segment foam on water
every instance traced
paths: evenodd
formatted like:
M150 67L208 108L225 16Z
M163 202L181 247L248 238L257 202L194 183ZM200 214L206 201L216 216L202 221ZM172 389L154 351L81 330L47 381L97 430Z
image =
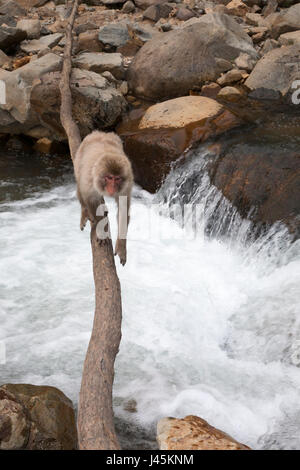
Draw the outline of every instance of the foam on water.
M128 261L125 269L118 266L123 298L123 337L117 361L114 392L115 408L121 434L133 429L130 442L122 441L130 447L153 446L154 426L159 418L170 415L180 417L195 413L253 448L300 448L299 420L300 412L299 392L300 388L299 297L300 270L299 245L291 245L285 228L276 227L255 243L243 235L249 230L249 222L238 221L236 213L231 223L239 228L232 237L183 238L181 226L155 209L152 213L152 224L164 227L165 239L152 235L150 239L141 240L140 234L150 221L147 209L153 197L136 188L133 204L128 247ZM0 366L1 382L25 382L58 386L76 403L78 396L83 362L92 324L94 304L93 283L88 231L81 233L79 229L79 209L73 184L68 184L17 202L9 202L2 206L0 235L1 243L0 319L1 323L1 339L6 342L7 364ZM174 172L157 198L162 200L166 194L178 194L178 173ZM214 194L206 204L211 209L221 195L212 187ZM110 205L111 221L115 232L114 207ZM205 174L197 188L207 185Z

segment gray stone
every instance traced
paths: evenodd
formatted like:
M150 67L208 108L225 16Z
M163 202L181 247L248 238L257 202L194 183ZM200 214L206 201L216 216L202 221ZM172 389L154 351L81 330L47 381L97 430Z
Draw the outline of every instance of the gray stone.
M135 7L134 3L130 0L127 0L124 4L122 8L122 12L126 13L128 13L126 14L131 13L135 11Z
M16 19L13 17L9 15L0 15L0 25L7 25L5 26L15 27L17 23Z
M278 40L281 45L300 45L300 30L297 31L285 33L280 36Z
M248 71L252 71L255 65L256 61L247 54L246 53L242 53L235 59L235 63L238 68L241 69Z
M217 81L217 83L221 86L229 85L236 82L240 81L243 77L243 71L236 69L232 69L220 77Z
M266 39L265 43L264 43L262 48L261 49L261 54L264 55L271 51L272 50L276 48L280 47L280 46L279 42L273 39Z
M28 40L22 42L20 46L22 51L28 54L33 53L31 54L38 53L44 50L44 49L51 48L58 44L63 37L63 34L59 33L53 33L55 34L50 34L42 37L39 39L32 40L28 41Z
M18 28L2 25L0 28L0 49L7 51L13 47L17 45L26 38L26 33Z
M144 10L145 10L150 6L160 4L162 4L166 2L166 0L135 0L135 2L136 6Z
M265 19L268 24L271 32L271 36L276 39L282 34L289 32L295 31L300 29L300 4L292 5L288 10L283 10L278 13L274 13L270 15Z
M100 28L98 37L100 42L107 47L114 47L114 48L122 46L126 44L129 39L129 35L128 30L126 23L111 23Z
M186 21L196 16L195 13L186 7L182 6L180 6L177 11L176 16L179 20L184 21Z
M135 95L153 100L160 99L165 99L182 95L188 94L191 89L200 87L207 81L216 81L223 69L218 60L223 59L230 62L234 61L241 53L246 53L253 59L257 59L257 53L250 38L239 24L231 16L211 13L206 15L199 19L193 18L186 23L195 20L192 24L160 35L147 42L138 52L128 70L128 79L129 87Z
M257 63L255 67L245 83L250 90L258 90L262 88L272 93L279 92L283 95L288 95L291 90L292 85L295 80L299 80L300 74L300 65L299 61L300 51L300 45L288 46L274 49L262 57Z
M122 55L119 53L97 53L83 53L76 57L73 62L76 67L83 69L92 71L97 73L101 73L105 71L109 71L113 74L115 78L120 79L124 78L125 72Z
M156 22L161 18L168 18L170 14L173 10L173 6L171 4L167 3L163 3L163 4L152 5L146 9L143 16L146 18Z
M28 39L37 39L40 37L41 25L39 20L37 19L21 19L23 20L19 20L17 24L17 28L18 28L26 33Z
M10 59L0 48L0 67L3 67L3 65L8 64L10 63Z
M62 62L62 58L52 53L50 53L43 57L32 61L27 64L11 72L0 70L0 80L4 81L6 85L6 93L7 101L6 105L0 105L0 132L17 133L26 133L26 131L38 123L36 117L32 111L30 103L30 98L33 81L40 78L45 73L56 70L60 70Z
M123 113L126 108L127 104L121 92L117 90L112 82L108 82L103 76L94 72L75 68L72 71L71 84L71 88L73 99L73 117L79 126L81 135L84 136L96 129L104 129L112 127ZM60 124L59 110L60 98L59 86L60 76L60 72L54 72L43 76L40 83L36 84L32 91L31 98L31 104L36 114L39 116L40 124L50 130L52 139L59 140L66 140L65 132Z
M4 15L6 14L17 17L26 15L26 10L23 8L16 2L12 0L3 0L1 1L0 2L0 14Z
M130 37L140 46L141 46L148 41L152 39L155 35L159 34L157 30L152 26L151 25L143 24L142 26L138 23L128 23L127 26Z

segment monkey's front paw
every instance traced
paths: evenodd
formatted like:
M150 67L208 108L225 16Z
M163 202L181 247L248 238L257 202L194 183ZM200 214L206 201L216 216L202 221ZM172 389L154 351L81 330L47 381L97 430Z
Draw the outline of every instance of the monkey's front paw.
M123 266L126 264L127 256L126 244L126 240L117 240L114 254L119 256L120 262Z

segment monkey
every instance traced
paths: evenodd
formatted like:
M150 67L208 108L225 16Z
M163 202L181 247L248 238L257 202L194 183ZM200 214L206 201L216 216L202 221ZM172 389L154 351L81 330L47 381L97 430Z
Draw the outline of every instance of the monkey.
M129 222L129 213L131 198L131 193L134 179L131 164L124 151L122 142L118 135L112 132L107 133L99 131L94 131L83 139L76 153L74 163L74 169L77 186L77 196L81 205L81 212L80 229L83 230L88 220L90 220L92 226L96 221L96 212L99 205L104 203L103 196L114 197L118 207L118 235L115 247L114 254L119 256L121 264L125 266L127 255L126 242L127 230ZM126 220L124 221L124 215L120 209L120 196L126 196ZM103 243L103 240L98 240L99 244ZM124 231L124 222L126 228Z

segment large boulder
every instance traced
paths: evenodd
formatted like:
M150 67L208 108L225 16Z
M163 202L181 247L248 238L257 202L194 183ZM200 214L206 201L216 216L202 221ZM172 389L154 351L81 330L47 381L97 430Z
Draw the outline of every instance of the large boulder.
M264 127L255 131L257 135L254 142L245 140L244 136L235 136L232 142L228 141L221 144L220 151L211 161L208 167L209 176L211 181L235 207L243 218L249 218L255 225L258 234L276 222L284 222L295 239L300 237L300 222L299 218L300 204L300 153L292 139L288 139L288 134L293 135L293 116L282 115L276 127L274 122L274 129L270 126L268 130ZM289 124L285 130L282 125L283 119L288 120ZM283 141L278 141L278 135Z
M138 52L130 66L128 73L128 79L131 90L137 96L152 100L160 100L187 94L194 88L200 87L207 81L215 81L224 70L224 62L232 62L242 53L246 53L253 58L258 58L250 38L233 18L222 14L212 13L205 15L199 19L192 19L193 23L185 27L165 33L147 42Z
M204 420L196 416L189 415L182 419L170 418L164 418L159 421L157 427L157 439L160 450L218 450L250 450L248 447L238 442L230 436L222 431L210 425Z
M269 25L271 36L276 39L282 34L288 32L295 31L300 29L300 3L292 6L288 9L280 12L275 13L267 17L266 20Z
M85 70L76 69L72 69L71 85L73 108L73 117L78 124L83 137L95 129L103 129L112 127L122 114L126 107L126 102L121 92L116 89L114 83L110 83L107 79L97 73ZM45 128L50 130L52 136L57 140L66 140L65 133L60 123L60 93L59 89L60 73L55 72L44 75L39 82L34 87L31 94L31 104L33 109L38 116L40 122Z
M294 82L300 78L299 73L299 63L300 45L293 45L295 46L290 46L273 49L261 58L256 65L245 83L248 88L255 91L257 96L260 90L264 91L264 93L269 92L270 96L274 95L275 98L277 93L279 97L284 95L291 104L290 95L295 90L293 87Z
M187 96L166 101L150 107L136 124L135 118L124 121L118 128L118 133L123 137L125 149L132 162L136 180L142 187L151 192L155 192L169 172L173 162L177 160L189 146L197 142L202 142L210 137L218 135L240 124L242 122L217 102L209 98L197 96Z
M77 448L77 436L75 415L72 403L61 391L56 388L47 386L39 386L23 384L7 384L0 387L0 450L71 450Z
M60 70L62 63L62 58L52 53L47 54L47 55L35 60L30 61L29 63L11 72L0 70L0 80L4 81L6 86L6 105L0 105L0 132L5 133L26 133L26 131L37 124L38 120L31 107L30 99L33 82L41 77L45 73L53 71Z

